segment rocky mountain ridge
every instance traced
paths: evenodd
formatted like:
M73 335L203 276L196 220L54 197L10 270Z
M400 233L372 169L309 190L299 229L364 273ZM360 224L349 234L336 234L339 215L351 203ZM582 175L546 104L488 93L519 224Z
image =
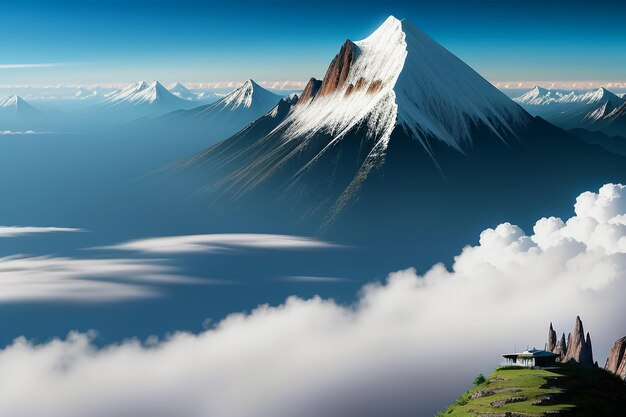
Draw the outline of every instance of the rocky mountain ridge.
M617 340L611 350L606 362L604 369L616 375L625 380L626 380L626 336Z
M558 354L561 363L575 362L584 367L590 367L594 366L593 353L591 338L589 333L585 334L582 321L577 315L573 333L569 334L566 342L564 332L561 337L557 342L557 335L551 322L548 333L547 351Z

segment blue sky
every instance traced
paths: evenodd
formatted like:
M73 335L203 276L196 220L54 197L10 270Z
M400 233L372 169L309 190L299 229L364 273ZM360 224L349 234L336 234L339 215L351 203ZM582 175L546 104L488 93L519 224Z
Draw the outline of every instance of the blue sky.
M45 1L24 0L17 2L3 2L1 6L3 18L0 33L0 85L76 83L82 84L121 83L142 79L191 82L236 81L251 77L260 80L305 80L312 76L322 76L330 60L346 38L362 39L390 14L409 19L492 81L513 80L626 80L626 27L623 23L626 10L626 4L607 1L551 1L547 6L538 1L480 1L440 0L436 2L362 1L319 1L315 2L275 1L116 1ZM2 68L18 64L56 64L32 68Z

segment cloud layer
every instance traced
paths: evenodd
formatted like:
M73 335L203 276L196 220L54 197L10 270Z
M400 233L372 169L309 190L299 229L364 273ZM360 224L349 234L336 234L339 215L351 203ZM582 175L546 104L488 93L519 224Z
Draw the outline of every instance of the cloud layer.
M119 259L114 258L94 259L79 259L67 257L38 256L32 257L17 255L0 258L0 302L35 301L46 301L57 300L81 302L94 302L117 301L123 299L157 296L159 292L152 285L160 283L182 284L193 283L205 283L205 281L178 275L174 268L156 260Z
M13 237L35 234L48 233L71 232L79 232L83 230L78 228L55 227L51 227L9 226L0 226L0 238Z
M151 253L183 253L206 252L221 252L234 249L319 249L336 247L333 244L315 239L297 236L264 234L203 234L201 235L190 235L161 237L135 240L103 248L110 249Z
M451 271L438 264L421 276L411 269L390 274L386 282L364 286L355 305L347 306L319 298L305 300L293 297L278 307L261 306L249 314L234 314L201 334L178 333L163 341L144 343L129 341L102 349L93 348L89 335L71 334L68 338L37 345L20 338L0 352L0 414L15 417L183 416L188 417L309 417L426 416L455 398L477 372L487 372L500 362L500 353L528 344L542 348L549 320L559 329L571 329L575 315L580 314L593 337L596 355L604 356L615 338L626 335L624 295L626 291L626 189L619 185L606 185L597 193L583 193L575 203L576 215L569 219L545 218L536 222L533 235L526 235L519 227L506 223L481 232L479 245L466 247L455 259Z
M23 69L44 68L48 68L61 65L63 64L55 63L37 63L35 64L31 63L25 64L27 63L17 63L15 64L0 64L0 69Z
M157 284L223 284L227 282L216 279L183 276L180 267L171 264L171 260L150 258L139 259L111 256L105 258L97 257L70 257L14 255L0 258L0 302L48 301L55 300L82 302L106 302L160 295L163 289L157 290ZM310 238L282 235L246 234L208 234L204 235L174 236L135 240L99 249L136 252L154 256L175 255L191 253L221 253L234 250L307 250L332 248L337 246L330 243ZM79 232L83 229L54 227L16 227L0 226L0 238L16 238L27 235L58 232ZM330 278L316 278L327 283Z

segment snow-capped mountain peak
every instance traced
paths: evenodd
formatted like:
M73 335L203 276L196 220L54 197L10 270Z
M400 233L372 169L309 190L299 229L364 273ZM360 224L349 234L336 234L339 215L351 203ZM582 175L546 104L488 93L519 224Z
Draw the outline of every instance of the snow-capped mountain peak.
M115 92L106 96L104 100L96 104L101 110L116 112L121 119L130 119L151 116L159 116L172 111L183 109L187 109L193 107L194 103L179 97L173 94L158 81L153 81L149 83L145 81L140 81L130 85L123 89Z
M233 110L241 107L250 108L256 101L264 104L269 102L276 104L278 96L263 88L251 79L248 79L243 85L227 95L222 101L223 107L227 107Z
M580 95L574 100L589 104L607 101L608 102L613 105L619 105L624 101L616 95L605 88L601 87L596 90L587 92Z
M194 106L188 110L167 115L163 120L184 122L186 128L201 132L205 139L210 136L210 140L223 139L235 133L266 114L274 108L282 100L280 96L265 89L252 80L248 80L240 86L215 102L200 106ZM191 102L184 100L187 104L194 104L198 102ZM200 101L204 96L199 96ZM206 131L211 132L208 136ZM182 99L175 97L178 101Z
M535 85L535 87L519 97L513 100L524 105L539 105L560 104L575 103L590 104L608 101L613 105L621 103L622 99L610 91L603 87L590 91L569 91L571 92L543 88Z
M182 84L177 82L172 84L168 88L169 91L180 98L191 101L197 100L197 96Z
M26 102L20 97L16 95L15 95L5 98L0 98L0 107L9 108L9 107L13 107L17 108L18 107L26 104Z
M459 59L407 21L402 21L390 16L375 32L365 39L355 42L347 41L329 68L316 97L301 104L284 123L288 128L288 137L311 136L318 132L331 132L339 141L346 132L366 121L370 134L378 139L377 152L383 152L396 125L400 125L427 148L426 140L436 138L461 151L464 143L471 141L472 124L482 123L499 136L504 132L513 133L512 124L527 120L528 114Z
M173 94L158 81L152 81L150 84L145 81L141 81L136 83L132 84L120 91L107 97L104 102L112 105L129 104L134 105L151 104L166 103L171 106L181 108L185 106L187 101ZM182 106L180 105L182 101Z
M536 85L533 88L521 96L513 99L520 104L533 105L543 105L555 102L563 97L563 93L559 91L549 89Z
M33 113L39 111L19 96L14 95L9 97L4 98L0 98L0 109L11 112L29 112Z
M597 129L603 126L609 129L614 120L618 118L626 104L626 100L605 88L601 87L594 90L578 90L568 91L539 88L534 88L514 100L535 115L538 115L559 126L568 129L583 127Z

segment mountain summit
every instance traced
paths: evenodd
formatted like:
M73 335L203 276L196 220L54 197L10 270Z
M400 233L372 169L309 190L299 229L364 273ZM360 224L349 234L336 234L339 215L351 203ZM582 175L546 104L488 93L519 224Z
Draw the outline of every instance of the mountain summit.
M192 92L186 87L180 83L177 82L170 85L168 88L169 91L180 98L191 101L197 100L197 95Z
M503 138L514 133L516 127L528 120L527 114L497 89L455 56L411 24L391 16L371 36L356 42L347 41L331 64L314 99L300 104L288 122L287 137L295 137L323 132L332 134L338 140L347 132L367 120L376 121L368 125L368 133L376 138L374 154L379 155L384 152L392 132L398 125L429 150L429 140L439 140L458 150L470 145L473 127L479 124L485 126L495 135Z
M106 99L96 105L96 109L117 115L119 117L130 120L134 118L158 116L175 110L193 107L194 104L188 100L179 97L173 94L158 81L154 81L150 83L143 81L142 81L130 85L119 91L114 92L108 95Z
M130 104L135 105L150 104L154 105L165 104L170 104L175 106L180 103L180 98L173 94L160 83L156 80L151 83L141 81L130 85L130 86L108 97L105 102L113 105Z
M7 111L22 112L37 112L37 110L27 102L19 96L14 95L9 97L4 98L0 98L0 111L7 112Z
M444 218L449 227L468 227L458 208L470 211L485 221L494 222L489 210L506 208L508 213L522 213L522 207L544 198L544 187L557 188L563 200L568 201L566 190L584 177L600 177L602 170L626 175L626 170L615 161L600 164L599 159L615 157L602 154L540 119L535 119L458 58L408 22L389 17L373 34L360 41L346 41L330 64L322 81L311 78L296 105L281 117L256 122L227 140L195 156L186 166L197 169L207 183L203 190L211 195L211 205L229 216L261 216L263 224L290 225L302 233L314 231L341 235L387 233L392 236L424 234L435 230ZM243 92L236 92L215 106L216 112L242 100ZM485 183L503 190L497 195L484 195ZM602 175L603 180L614 178L626 179L623 175ZM548 178L534 186L542 175ZM571 166L581 167L572 174Z
M0 131L8 129L41 129L47 127L47 118L45 114L17 95L4 98L0 98Z
M189 110L173 112L164 116L160 119L161 124L174 126L193 136L202 135L204 139L214 143L218 140L224 139L242 129L274 108L282 97L265 89L252 80L247 80L244 84L216 102L196 107Z

